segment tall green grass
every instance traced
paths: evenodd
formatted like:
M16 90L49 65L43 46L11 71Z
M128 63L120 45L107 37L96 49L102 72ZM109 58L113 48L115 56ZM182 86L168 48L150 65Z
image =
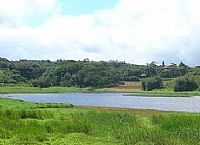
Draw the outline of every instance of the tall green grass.
M4 99L0 99L0 144L4 145L30 145L28 144L41 145L45 144L56 145L64 144L69 145L123 145L198 145L200 142L200 114L172 113L164 113L160 115L152 114L144 115L135 115L131 113L127 113L119 111L94 110L82 109L74 107L70 105L66 108L67 104L45 104L29 103L17 100Z

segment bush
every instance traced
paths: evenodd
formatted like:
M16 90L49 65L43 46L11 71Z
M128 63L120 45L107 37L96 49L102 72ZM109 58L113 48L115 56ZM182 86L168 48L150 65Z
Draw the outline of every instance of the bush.
M198 87L197 83L195 81L188 78L180 78L176 80L176 85L175 83L174 90L175 92L188 91L193 91L197 89Z
M127 77L123 80L126 81L135 82L140 81L139 78L140 77L134 76L130 76L128 77Z
M156 77L151 77L153 78L148 78L143 80L142 83L143 90L150 91L154 89L159 89L163 88L163 83L161 79L162 78Z
M34 88L35 87L46 88L51 86L50 82L41 80L41 78L37 79L39 80L32 80L31 82Z

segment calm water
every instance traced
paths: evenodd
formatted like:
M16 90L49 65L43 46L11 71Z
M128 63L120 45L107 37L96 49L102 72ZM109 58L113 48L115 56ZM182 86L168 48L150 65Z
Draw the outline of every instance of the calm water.
M127 108L149 109L163 110L172 111L179 111L196 112L200 112L200 97L194 97L190 98L184 97L153 97L131 96L124 96L124 94L120 93L65 93L63 94L18 94L8 95L10 98L19 99L32 102L38 102L53 103L51 102L60 103L70 103L75 105L92 106L116 107Z

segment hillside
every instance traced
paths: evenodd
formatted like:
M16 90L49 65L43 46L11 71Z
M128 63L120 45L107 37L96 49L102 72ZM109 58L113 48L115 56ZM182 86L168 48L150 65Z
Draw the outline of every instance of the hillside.
M142 89L141 81L145 79L154 77L158 77L162 79L164 83L164 87L169 88L167 89L173 88L174 82L176 78L183 77L187 77L195 81L199 86L200 82L200 68L196 67L190 67L181 62L179 65L173 64L165 65L163 61L163 65L158 65L153 62L146 65L142 65L130 64L125 62L117 61L101 61L97 62L86 59L82 61L66 60L59 60L55 61L45 60L28 60L10 61L4 58L0 58L0 83L2 86L9 85L13 85L24 84L30 86L45 88L46 87L60 86L67 87L82 87L80 88L89 87L96 88L115 87L125 89Z

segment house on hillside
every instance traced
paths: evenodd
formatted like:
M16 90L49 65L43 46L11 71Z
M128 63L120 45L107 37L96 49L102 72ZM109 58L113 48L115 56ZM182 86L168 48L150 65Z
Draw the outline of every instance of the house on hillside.
M196 68L200 68L200 66L196 66Z
M170 64L163 67L165 71L166 70L174 70L177 66L178 65L174 63L170 63Z
M146 74L144 74L144 73L140 75L139 78L146 78L147 77Z

